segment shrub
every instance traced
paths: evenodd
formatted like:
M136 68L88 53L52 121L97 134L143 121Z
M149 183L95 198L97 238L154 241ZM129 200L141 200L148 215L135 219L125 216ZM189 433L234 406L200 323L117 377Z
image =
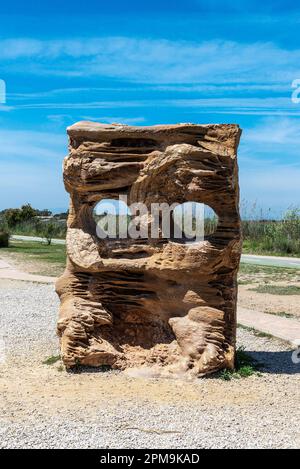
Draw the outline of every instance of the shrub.
M46 239L48 245L50 245L54 236L56 232L56 227L54 223L50 222L43 224L41 231L42 236Z
M249 377L253 375L260 376L258 371L263 365L259 363L253 358L246 353L244 347L239 347L236 351L235 362L235 366L234 370L225 369L219 372L217 376L226 381L229 381L234 378L238 379L241 378L245 378Z
M18 208L10 208L3 211L2 214L5 220L9 227L13 227L17 225L17 224L31 219L35 217L37 213L37 211L36 210L32 208L30 204L25 204L27 205L23 205L20 209Z
M281 220L272 220L268 219L261 214L260 217L252 213L242 222L242 226L244 242L244 246L248 251L260 253L266 252L271 254L276 253L291 255L300 255L300 208L292 208L285 213Z
M66 223L63 221L58 221L54 219L50 221L43 221L37 218L33 218L33 219L19 223L13 228L13 234L19 235L30 236L34 236L45 237L45 230L47 233L47 225L51 224L52 237L64 239L66 235Z
M9 243L9 235L8 231L4 231L0 230L0 248L3 247L8 247Z

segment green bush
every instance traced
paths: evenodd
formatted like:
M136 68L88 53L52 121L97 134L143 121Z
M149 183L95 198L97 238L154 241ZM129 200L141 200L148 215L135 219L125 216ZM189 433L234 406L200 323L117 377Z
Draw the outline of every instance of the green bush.
M234 370L225 369L218 373L217 376L226 381L229 381L234 378L238 379L241 378L245 378L249 377L253 375L259 376L259 370L263 365L259 363L256 360L246 353L244 347L240 347L236 350L235 361L235 366Z
M0 229L0 248L3 247L8 247L9 243L9 235L8 231L1 231Z
M7 209L2 212L1 211L2 216L9 227L13 227L15 226L19 223L29 220L33 218L37 215L37 211L33 208L32 208L30 204L26 204L19 208L11 208Z
M34 219L22 222L17 224L13 229L13 234L19 235L30 236L46 237L44 232L48 233L48 229L47 225L51 225L51 232L53 238L57 238L64 239L66 235L66 221L58 221L55 219L52 221L43 221L35 217Z
M287 211L283 216L281 220L269 220L263 217L263 215L257 216L252 214L250 219L247 215L247 219L242 221L242 226L244 242L244 247L245 251L260 253L291 255L300 255L300 208L294 208Z
M43 238L44 237L46 240L48 245L50 245L54 236L55 236L56 231L56 227L54 223L53 222L49 222L43 224L41 232Z

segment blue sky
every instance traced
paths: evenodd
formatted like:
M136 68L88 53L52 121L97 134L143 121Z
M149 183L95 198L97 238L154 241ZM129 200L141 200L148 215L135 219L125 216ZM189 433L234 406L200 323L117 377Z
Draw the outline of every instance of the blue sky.
M61 163L68 150L65 127L79 120L89 120L144 125L185 122L204 123L237 123L244 129L239 154L241 197L250 206L255 202L266 210L270 207L277 214L291 205L300 205L300 126L300 105L292 102L292 82L300 77L300 4L294 1L203 1L199 0L171 1L90 1L86 3L75 0L35 2L29 0L2 4L0 12L0 79L5 80L7 89L7 102L0 105L0 209L29 202L36 207L63 210L69 201L62 184Z

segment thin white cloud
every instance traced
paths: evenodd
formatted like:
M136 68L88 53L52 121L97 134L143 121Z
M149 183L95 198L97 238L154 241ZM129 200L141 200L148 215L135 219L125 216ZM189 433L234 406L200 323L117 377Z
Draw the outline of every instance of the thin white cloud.
M69 96L81 94L94 94L106 92L133 92L144 91L183 93L211 93L238 92L236 93L245 92L261 91L280 92L285 92L290 90L290 83L276 84L269 83L265 84L246 83L244 84L213 84L205 83L203 84L192 84L174 85L170 84L166 85L154 85L144 84L140 86L136 85L127 86L103 87L79 87L52 89L46 91L34 92L16 92L8 93L7 96L10 101L30 101L36 99L60 98L65 96Z
M10 207L19 207L25 203L31 203L34 207L39 208L68 207L68 196L64 189L61 172L61 164L55 166L38 166L34 163L29 163L21 160L16 162L12 160L7 162L1 169L0 176L0 210Z
M13 158L16 160L34 160L36 165L41 165L48 164L58 159L62 159L65 155L67 144L67 137L63 134L55 134L44 132L12 130L0 130L0 139L1 143L0 150L0 159L5 160Z
M264 121L261 124L250 129L245 134L245 144L269 144L276 145L284 146L297 145L299 148L300 136L300 124L298 120L285 118L277 119L271 118Z
M65 102L36 102L16 105L15 109L33 109L66 110L75 109L81 110L104 109L135 108L151 108L155 107L176 108L182 108L184 113L191 112L196 113L220 113L236 115L240 114L253 115L277 115L281 114L294 115L300 117L300 105L294 105L289 97L249 98L229 97L231 98L211 98L189 99L166 99L128 100L95 101Z
M137 117L133 117L111 116L96 116L81 114L78 118L79 120L92 121L106 123L121 123L129 125L134 124L140 124L145 122L145 118L141 116ZM71 114L50 114L46 116L49 121L59 125L65 125L65 124L69 125L74 120Z
M0 112L9 112L15 109L14 108L13 106L9 106L2 104L0 104Z
M125 87L114 87L116 88L108 87L72 87L70 88L66 88L52 89L45 91L31 92L25 93L27 92L16 92L8 93L7 96L10 100L16 100L18 101L23 100L27 100L49 98L58 98L62 96L71 95L78 95L78 93L89 93L113 91L127 91L131 88Z
M63 187L62 174L62 161L67 152L67 137L64 133L60 134L53 134L45 132L12 130L0 130L0 160L1 164L0 179L0 209L11 207L17 207L28 202L38 208L67 206L67 196Z
M265 165L257 166L252 161L252 168L248 167L245 170L241 169L240 174L241 198L250 201L258 200L258 206L268 206L274 209L278 206L286 209L291 205L295 205L299 206L300 202L299 190L300 170L300 165L269 165L267 161Z
M104 37L99 38L50 40L14 39L0 41L1 59L8 69L17 70L17 62L21 65L26 63L26 73L66 76L95 76L112 77L131 81L158 84L203 83L256 83L272 83L273 85L287 83L300 76L300 49L287 50L272 43L255 43L247 44L218 40L201 42L175 41L160 39L139 39L124 37Z
M134 117L130 118L114 116L103 116L99 117L93 116L88 116L84 115L80 117L82 118L80 119L84 120L107 123L120 123L128 125L143 123L145 122L145 118L143 117Z
M253 127L244 129L242 135L239 151L241 198L250 202L257 201L258 207L271 207L273 211L276 207L280 208L278 215L285 210L291 205L300 205L300 195L299 191L300 171L299 146L300 130L300 124L298 119L292 118L273 117L262 120Z
M67 203L67 197L63 188L61 162L66 153L67 137L65 133L55 134L44 132L12 130L0 130L0 159L3 163L0 175L0 197L2 209L8 206L17 206L27 201L40 208L56 206L60 207ZM245 129L243 135L239 154L241 191L242 198L251 201L257 200L259 205L272 207L281 206L282 210L286 209L289 205L299 203L300 162L293 158L287 161L286 156L298 150L298 143L299 127L296 120L278 120L273 119L266 121L252 129ZM120 121L122 117L115 117L115 121ZM271 144L272 152L267 148ZM82 116L88 119L92 116ZM98 119L105 120L105 116Z

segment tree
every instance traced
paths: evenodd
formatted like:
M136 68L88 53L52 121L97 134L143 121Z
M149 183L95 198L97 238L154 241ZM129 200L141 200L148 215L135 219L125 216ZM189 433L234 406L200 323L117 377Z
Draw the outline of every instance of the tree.
M46 223L44 223L41 229L41 233L42 235L46 240L48 245L51 245L52 239L56 232L56 227L54 223L50 222Z
M17 225L19 223L30 220L36 216L36 210L32 208L30 204L26 204L21 207L21 209L17 208L11 208L7 209L3 212L4 218L4 219L9 227L13 227Z
M39 216L44 216L49 217L53 214L52 213L51 211L47 209L42 209L44 210L36 210L37 213L35 213Z
M8 208L10 209L6 209L4 213L4 219L9 227L13 227L18 223L22 221L21 218L21 211L22 210L18 209Z
M68 211L66 212L59 213L54 215L54 218L62 220L66 220L68 217Z
M33 208L32 207L30 204L26 204L21 207L21 215L22 221L26 221L31 219L35 217L37 214L37 210Z

